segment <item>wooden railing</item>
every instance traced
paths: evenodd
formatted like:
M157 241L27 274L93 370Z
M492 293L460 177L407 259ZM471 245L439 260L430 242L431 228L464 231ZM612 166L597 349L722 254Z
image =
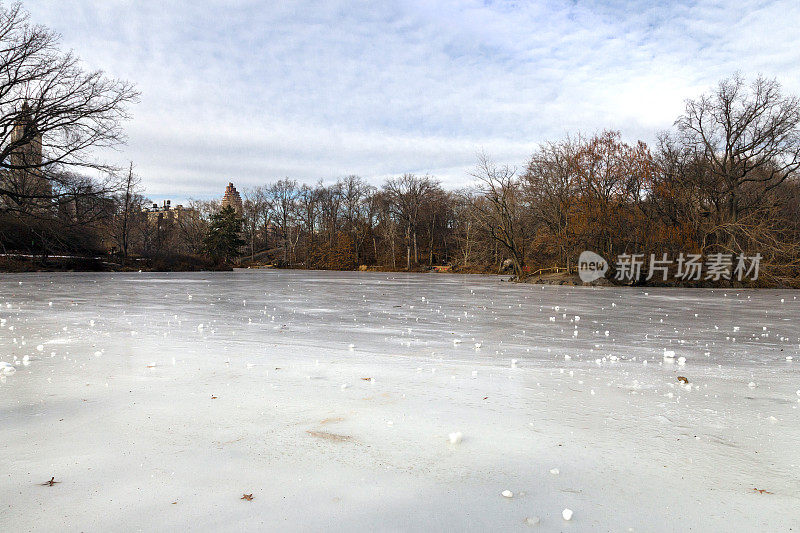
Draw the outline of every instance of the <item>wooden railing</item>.
M564 267L551 267L547 268L542 268L537 270L530 275L533 276L539 276L545 273L559 273L564 272L569 274L571 269Z

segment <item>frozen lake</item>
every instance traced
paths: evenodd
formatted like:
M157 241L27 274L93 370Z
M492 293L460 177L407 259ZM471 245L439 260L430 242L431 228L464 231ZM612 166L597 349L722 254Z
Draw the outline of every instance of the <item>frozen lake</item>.
M581 288L508 284L497 277L267 270L226 273L1 274L0 295L0 531L219 530L401 530L682 531L797 531L800 526L800 305L796 291ZM570 522L561 518L564 508L574 511Z

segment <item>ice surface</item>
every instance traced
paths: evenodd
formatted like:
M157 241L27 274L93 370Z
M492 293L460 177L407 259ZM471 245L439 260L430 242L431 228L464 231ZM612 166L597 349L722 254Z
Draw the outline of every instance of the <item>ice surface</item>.
M0 277L0 531L221 530L468 530L617 531L785 531L799 523L800 373L796 361L800 346L800 304L792 291L581 288L508 284L496 277L283 271L239 271L231 273L29 274ZM568 524L561 512L574 511Z

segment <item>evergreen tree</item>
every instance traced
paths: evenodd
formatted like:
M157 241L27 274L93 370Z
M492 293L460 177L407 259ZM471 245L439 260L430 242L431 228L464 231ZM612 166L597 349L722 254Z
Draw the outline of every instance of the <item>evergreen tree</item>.
M211 222L208 231L204 240L204 249L212 258L216 263L225 263L239 255L239 250L245 243L241 236L243 220L231 206L226 206L211 216Z

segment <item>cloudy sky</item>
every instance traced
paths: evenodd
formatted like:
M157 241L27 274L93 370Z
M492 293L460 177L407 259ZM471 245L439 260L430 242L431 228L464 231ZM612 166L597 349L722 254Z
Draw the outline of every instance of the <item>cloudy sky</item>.
M554 1L428 0L359 1L81 0L30 0L24 3L34 19L62 33L64 47L74 50L89 66L136 83L143 95L127 128L129 142L110 158L120 162L133 160L151 198L210 198L219 196L228 180L243 188L287 176L304 182L329 181L353 172L377 184L386 176L409 172L434 174L449 188L466 184L477 152L483 150L501 163L522 164L539 142L579 131L589 133L605 128L620 129L626 139L652 141L659 130L669 128L688 97L697 96L737 70L750 77L759 73L778 78L790 92L800 93L800 41L796 33L800 15L798 0Z

